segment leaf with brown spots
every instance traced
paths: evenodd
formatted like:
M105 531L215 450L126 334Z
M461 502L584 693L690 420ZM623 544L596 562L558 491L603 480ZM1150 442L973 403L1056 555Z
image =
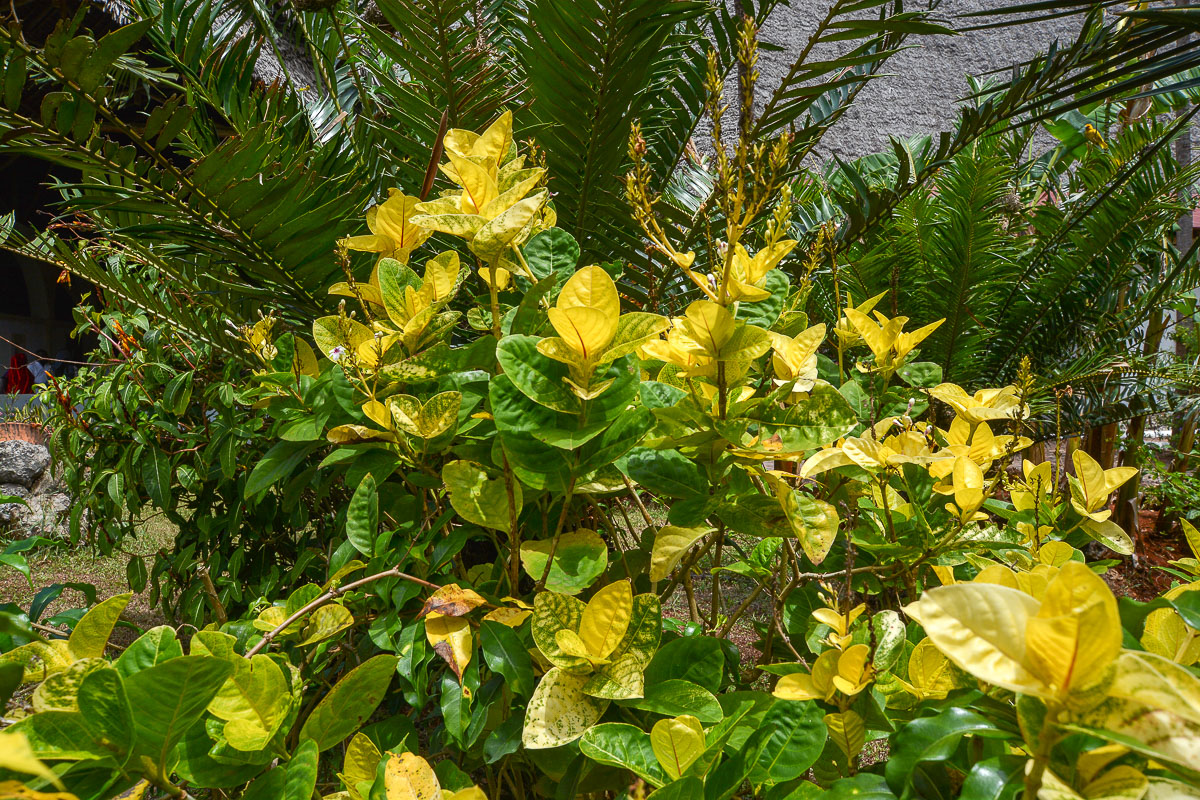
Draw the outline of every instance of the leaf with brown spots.
M412 753L403 753L389 756L384 773L384 784L387 800L441 800L442 792L438 779L432 768L426 760Z
M469 624L466 620L459 617L444 616L437 612L430 612L425 621L426 636L435 651L451 668L461 683L462 675L472 656L472 638Z
M447 584L436 591L426 601L418 617L422 617L432 612L445 616L460 617L486 603L485 599L471 589L463 589L457 584Z

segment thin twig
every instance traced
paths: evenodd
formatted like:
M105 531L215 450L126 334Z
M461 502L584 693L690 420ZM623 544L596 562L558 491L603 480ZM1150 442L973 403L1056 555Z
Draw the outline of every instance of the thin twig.
M627 561L626 550L615 526L604 511L599 506L593 496L589 494L584 494L585 498L609 533L614 545L618 549L624 570L631 581L634 577Z
M687 599L689 610L689 615L692 622L698 624L702 621L695 596L694 588L690 570L684 573L682 582Z
M68 364L79 366L92 367L96 367L111 366L122 362L118 360L112 360L100 362L86 362L55 358L40 355L34 351L20 345L1 335L0 340L16 349L33 356L43 362L50 362Z
M206 565L201 564L198 569L198 574L205 592L214 607L214 612L220 625L224 625L228 620L226 609L220 600L214 583L211 578L209 570Z
M245 658L250 658L265 648L277 635L306 614L356 588L385 578L396 577L436 590L443 588L430 582L402 572L396 567L331 589L313 600L294 613L273 629L265 634L261 640L245 654Z
M750 594L735 608L717 634L718 638L723 638L727 636L732 629L734 625L767 586L766 580L760 582Z
M642 514L644 519L649 526L654 526L654 521L652 517L638 495L633 485L627 476L621 475L624 483L632 498Z
M556 527L549 555L543 573L535 585L535 593L540 591L544 588L549 577L561 533L565 524L565 520L570 506L570 501L574 487L574 480L572 480L563 499L563 506Z
M678 568L675 575L660 596L660 600L665 603L671 596L675 590L682 581L683 577L707 552L711 546L715 541L715 537L709 536L705 544L694 552L692 556Z
M68 636L67 632L35 622L29 622L30 626L35 629L40 630L44 632L51 633L64 638Z

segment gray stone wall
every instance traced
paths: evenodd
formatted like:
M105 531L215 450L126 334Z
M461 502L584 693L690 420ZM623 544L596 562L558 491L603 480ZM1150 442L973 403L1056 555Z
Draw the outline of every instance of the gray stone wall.
M853 107L826 138L819 155L851 158L886 149L889 134L903 138L947 130L953 125L956 104L968 93L967 74L980 75L1035 56L1057 38L1065 43L1073 40L1080 26L1076 18L1008 28L974 31L954 36L913 36L908 41L915 47L890 59L886 77L881 77L863 90ZM762 39L784 48L779 52L761 52L759 97L767 97L777 86L832 3L828 0L792 0L790 6L779 8L763 28ZM944 0L937 13L951 22L950 27L963 27L975 23L957 17L964 14L1013 4L1011 0Z

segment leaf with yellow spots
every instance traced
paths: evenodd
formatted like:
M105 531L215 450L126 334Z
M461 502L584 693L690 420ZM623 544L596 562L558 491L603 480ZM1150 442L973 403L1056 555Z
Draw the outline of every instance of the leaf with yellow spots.
M462 397L459 391L447 391L435 395L423 403L418 398L408 395L396 395L388 399L389 421L394 421L397 427L412 436L427 439L433 439L443 434L456 424Z
M354 618L351 612L344 606L335 603L322 606L314 611L301 633L300 646L313 644L323 641L348 628L354 623Z
M384 768L384 789L387 800L442 800L442 790L433 769L426 760L412 753L390 754Z
M557 631L565 629L578 632L586 604L574 597L556 592L540 592L535 599L531 627L534 642L539 650L549 662L562 669L573 672L588 672L586 662L578 657L563 652L557 642Z
M539 683L528 704L522 738L522 742L527 749L541 749L558 747L574 741L599 720L609 704L609 700L590 697L582 691L588 677L568 673L556 667L547 672Z

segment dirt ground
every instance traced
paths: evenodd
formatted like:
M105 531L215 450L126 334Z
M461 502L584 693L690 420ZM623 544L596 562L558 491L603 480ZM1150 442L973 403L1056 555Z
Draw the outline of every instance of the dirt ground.
M1164 533L1157 530L1159 510L1143 510L1140 515L1139 525L1142 550L1137 560L1119 557L1110 551L1104 550L1104 558L1120 558L1120 563L1109 570L1103 577L1117 597L1127 597L1144 602L1151 600L1168 590L1177 579L1160 568L1169 566L1170 561L1191 556L1185 537L1177 524Z
M136 537L110 556L98 556L83 544L73 550L45 549L28 553L32 586L16 568L0 567L0 602L12 602L26 610L39 589L56 583L89 583L95 585L99 599L130 591L126 575L128 560L135 555L146 558L147 570L151 566L154 553L161 548L171 546L176 529L160 515L143 521ZM122 617L123 623L113 632L113 644L125 645L137 637L140 631L163 623L162 613L149 605L149 589L134 596ZM83 593L68 587L42 614L43 620L66 610L82 607L86 602Z

